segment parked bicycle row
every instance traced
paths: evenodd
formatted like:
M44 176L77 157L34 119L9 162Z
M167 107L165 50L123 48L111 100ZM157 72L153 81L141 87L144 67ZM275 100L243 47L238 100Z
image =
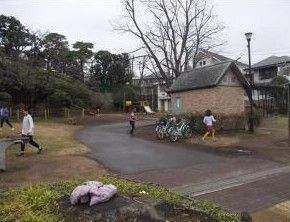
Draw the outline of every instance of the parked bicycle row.
M161 140L167 138L172 142L174 142L181 138L190 138L192 135L192 125L188 120L182 119L177 120L175 116L168 116L170 117L165 117L160 119L160 120L157 124L155 130L157 138Z

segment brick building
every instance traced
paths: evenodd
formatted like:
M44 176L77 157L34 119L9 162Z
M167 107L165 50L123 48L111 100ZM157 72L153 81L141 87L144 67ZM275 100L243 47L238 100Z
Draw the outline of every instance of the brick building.
M245 92L245 88L247 88L248 84L236 64L232 61L227 61L212 65L201 67L181 74L172 85L169 91L171 95L172 107L172 111L177 114L180 113L204 113L205 110L210 109L216 114L231 115L242 115L245 110L245 102L244 98Z

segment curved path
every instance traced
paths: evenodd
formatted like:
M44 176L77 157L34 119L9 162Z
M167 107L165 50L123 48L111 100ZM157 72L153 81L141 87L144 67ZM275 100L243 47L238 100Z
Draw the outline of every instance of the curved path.
M128 123L117 123L119 124L114 124L98 126L93 126L85 129L78 134L78 139L88 146L92 148L91 157L97 160L113 172L123 174L128 174L158 169L182 167L194 164L217 161L223 161L223 158L203 152L191 150L186 148L177 148L173 145L156 143L136 138L128 133ZM151 124L153 123L144 121L137 124L141 125Z
M89 156L101 163L107 168L113 172L133 179L160 184L180 193L192 196L198 196L225 190L246 184L250 184L262 179L281 173L290 172L290 169L281 164L252 156L238 155L221 155L188 148L188 146L176 146L175 144L161 143L139 139L132 136L128 133L129 128L128 123L113 124L93 126L89 126L80 131L76 138L91 148L91 152ZM235 205L234 210L245 210L254 209L256 205L247 204L246 207L241 209L240 205ZM153 124L153 121L139 121L136 126L138 131L138 126ZM220 204L218 200L211 196L210 199ZM231 202L225 198L221 202ZM237 200L235 195L233 201ZM261 202L258 206L261 207ZM229 208L231 206L224 206Z

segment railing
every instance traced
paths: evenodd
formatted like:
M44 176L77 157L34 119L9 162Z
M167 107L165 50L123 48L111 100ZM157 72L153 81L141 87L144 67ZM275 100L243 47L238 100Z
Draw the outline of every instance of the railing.
M100 111L99 109L93 110L86 109L79 107L72 107L70 108L48 108L32 109L29 111L31 115L35 118L37 118L46 120L54 118L61 118L68 119L73 118L84 119L88 117L96 117L100 115ZM18 121L22 119L22 115L20 109L16 109L10 108L10 118Z

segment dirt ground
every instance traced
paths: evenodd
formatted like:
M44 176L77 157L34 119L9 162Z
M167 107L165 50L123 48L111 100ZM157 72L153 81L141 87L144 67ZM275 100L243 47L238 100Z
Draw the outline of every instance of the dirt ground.
M203 212L197 211L173 204L166 202L156 202L156 200L140 196L133 195L135 196L119 196L115 197L109 202L88 207L88 204L80 204L73 206L69 203L69 198L65 198L59 202L60 211L64 217L64 221L74 222L81 221L100 221L107 222L111 221L122 222L136 221L143 222L157 222L176 221L197 222L195 221L204 222L219 222Z
M19 145L11 147L7 152L7 170L4 172L0 172L0 191L9 187L18 186L29 183L42 182L54 182L59 180L79 178L103 174L107 172L99 163L84 156L90 149L74 140L74 135L83 125L69 125L67 121L57 119L59 120L39 121L35 120L35 141L42 145L44 149L40 155L36 154L36 149L30 145L26 145L25 156L23 157L16 157L15 155L19 152L20 148ZM100 124L121 121L125 119L124 115L111 115L102 115L95 118L90 118L82 122L78 122L77 124L89 123ZM11 131L7 125L4 125L0 138L18 138L21 125L22 124L13 122L16 131Z
M236 153L248 155L258 155L264 158L283 163L290 163L290 150L287 141L288 132L287 131L287 118L277 117L264 119L260 127L256 129L254 135L244 131L234 132L217 132L215 141L209 137L204 141L202 139L202 135L194 134L189 140L181 139L176 143L177 146L181 144L184 146L186 144L190 147L197 149L208 150L206 151L213 152ZM168 139L161 140L161 141L156 138L154 125L150 126L138 127L138 124L136 128L135 136L143 139L156 141L162 143L171 143Z

